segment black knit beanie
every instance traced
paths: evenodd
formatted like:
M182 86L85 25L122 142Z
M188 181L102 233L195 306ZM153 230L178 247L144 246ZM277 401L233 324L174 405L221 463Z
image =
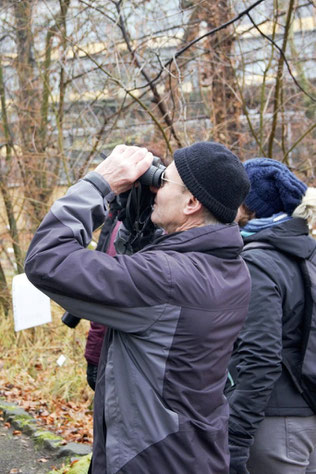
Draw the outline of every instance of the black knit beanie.
M176 150L174 154L174 161L178 172L183 182L193 195L214 215L216 219L223 223L230 223L235 219L238 208L244 200L250 188L250 183L246 172L240 160L230 151L224 145L214 142L198 142L188 147Z

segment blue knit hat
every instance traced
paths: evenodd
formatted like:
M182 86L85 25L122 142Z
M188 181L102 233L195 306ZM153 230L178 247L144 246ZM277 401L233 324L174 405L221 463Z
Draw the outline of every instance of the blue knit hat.
M256 217L260 218L265 217L269 217L278 212L284 212L291 215L294 210L300 203L308 187L301 181L283 164L276 160L268 158L256 158L245 161L244 166L250 180L251 185L251 189L244 202L247 207L252 211L256 213Z
M250 188L250 183L244 168L240 160L229 150L224 145L214 142L198 142L190 146L175 151L174 156L174 162L181 179L194 196L222 223L231 223L235 219L238 208L244 200Z

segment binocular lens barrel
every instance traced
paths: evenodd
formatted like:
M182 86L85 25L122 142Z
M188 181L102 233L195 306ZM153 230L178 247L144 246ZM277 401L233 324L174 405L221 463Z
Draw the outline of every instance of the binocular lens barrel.
M151 166L139 179L140 182L145 185L149 186L160 187L161 181L161 176L164 170L164 167L163 169L159 167Z
M153 162L153 163L149 169L139 178L139 181L143 184L149 186L160 187L161 183L161 176L164 171L167 168L163 165L162 165L160 160L158 157L154 157Z

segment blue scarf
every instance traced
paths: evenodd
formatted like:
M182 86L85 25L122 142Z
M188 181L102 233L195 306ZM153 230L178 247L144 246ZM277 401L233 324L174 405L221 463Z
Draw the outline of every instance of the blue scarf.
M278 213L274 214L270 217L266 218L254 219L251 220L242 228L241 233L242 237L247 237L252 235L262 230L292 219L292 217L287 214L283 212Z

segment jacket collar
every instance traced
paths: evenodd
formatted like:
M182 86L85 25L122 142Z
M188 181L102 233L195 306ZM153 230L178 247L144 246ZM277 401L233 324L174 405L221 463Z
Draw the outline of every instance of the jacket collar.
M145 247L142 251L159 250L163 250L174 251L182 253L195 252L200 252L216 256L222 258L235 259L241 253L243 246L243 242L240 233L239 226L235 223L229 224L208 225L170 234L166 234L158 238L150 245Z
M312 252L316 245L315 240L309 237L309 229L306 220L299 218L292 218L292 219L282 223L258 232L244 239L245 244L251 242L262 241L270 244L276 248L276 249L300 258L308 258Z

